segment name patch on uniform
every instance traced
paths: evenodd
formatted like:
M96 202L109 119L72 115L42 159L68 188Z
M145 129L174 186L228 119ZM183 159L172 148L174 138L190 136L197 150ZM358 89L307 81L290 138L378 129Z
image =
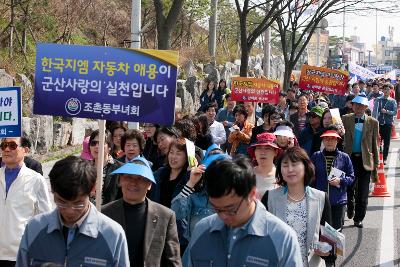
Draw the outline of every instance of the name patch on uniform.
M85 257L84 259L84 263L98 266L106 266L107 264L107 260L101 259L90 257Z
M261 258L260 258L253 256L247 256L246 261L246 262L254 264L261 266L265 266L265 267L269 266L269 260Z

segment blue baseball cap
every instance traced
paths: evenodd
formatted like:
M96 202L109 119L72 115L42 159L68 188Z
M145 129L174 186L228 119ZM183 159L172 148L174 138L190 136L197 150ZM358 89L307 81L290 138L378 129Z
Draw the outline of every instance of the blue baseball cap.
M207 169L214 161L222 159L232 159L231 156L230 156L226 154L214 154L209 156L205 159L203 160L201 164L205 166Z
M367 98L367 97L364 96L366 95L357 95L352 101L352 103L357 103L365 106L369 106L369 102Z
M219 150L223 151L221 149L217 144L213 143L213 144L209 146L204 155L204 158L207 158L209 155L211 151L215 150Z
M148 161L145 158L141 157L137 157L131 161L134 161L125 164L111 173L112 174L127 174L138 175L143 177L155 184L156 184L156 181ZM142 164L138 163L134 163L138 161L144 163Z

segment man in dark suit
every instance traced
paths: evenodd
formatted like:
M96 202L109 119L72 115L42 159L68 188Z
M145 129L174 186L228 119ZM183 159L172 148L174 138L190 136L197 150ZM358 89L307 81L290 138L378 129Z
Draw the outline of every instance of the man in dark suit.
M119 184L122 190L123 198L105 205L102 209L103 214L109 217L120 224L125 231L128 242L129 257L132 266L181 266L180 249L177 232L176 219L174 212L167 208L146 198L147 191L150 190L152 183L156 182L147 160L142 157L138 157L113 172L112 174L119 174Z
M351 156L352 163L354 168L355 178L353 185L347 188L348 203L347 204L347 214L349 219L353 218L355 227L363 228L362 222L366 214L368 202L369 187L370 181L376 182L378 178L377 171L379 163L379 146L378 142L379 130L379 124L377 120L365 113L369 103L365 95L357 95L352 101L354 113L344 115L342 119L345 130L344 141L344 152Z
M25 166L37 172L42 175L43 175L43 172L41 163L38 161L29 156L25 156L24 159ZM31 143L29 139L25 136L21 137L20 136L21 146L21 147L26 148L28 149L26 153L29 153L29 151L31 147ZM2 159L0 156L0 166L2 166Z

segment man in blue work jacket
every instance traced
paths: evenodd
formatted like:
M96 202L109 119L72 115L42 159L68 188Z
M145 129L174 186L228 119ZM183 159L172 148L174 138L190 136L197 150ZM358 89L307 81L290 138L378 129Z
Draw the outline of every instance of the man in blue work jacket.
M127 243L124 231L119 224L97 211L95 206L89 202L89 195L94 192L96 180L96 170L94 165L90 162L74 156L70 156L57 162L49 173L51 188L54 195L54 201L57 207L54 211L36 216L27 224L21 242L17 258L17 267L36 266L41 266L47 263L54 265L69 266L113 266L126 267L130 266Z
M227 159L217 160L208 167L204 174L204 178L210 203L217 213L201 220L196 226L188 247L183 258L183 266L252 266L256 264L260 266L303 266L296 234L289 226L266 210L262 203L256 200L256 178L250 162L239 156L236 160Z

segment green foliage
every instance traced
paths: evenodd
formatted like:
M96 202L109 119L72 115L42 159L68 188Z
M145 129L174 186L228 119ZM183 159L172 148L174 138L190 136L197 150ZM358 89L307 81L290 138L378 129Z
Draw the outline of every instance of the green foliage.
M200 20L204 20L204 18L208 18L210 15L210 0L186 0L183 7L183 12L189 16L192 20L196 21Z

